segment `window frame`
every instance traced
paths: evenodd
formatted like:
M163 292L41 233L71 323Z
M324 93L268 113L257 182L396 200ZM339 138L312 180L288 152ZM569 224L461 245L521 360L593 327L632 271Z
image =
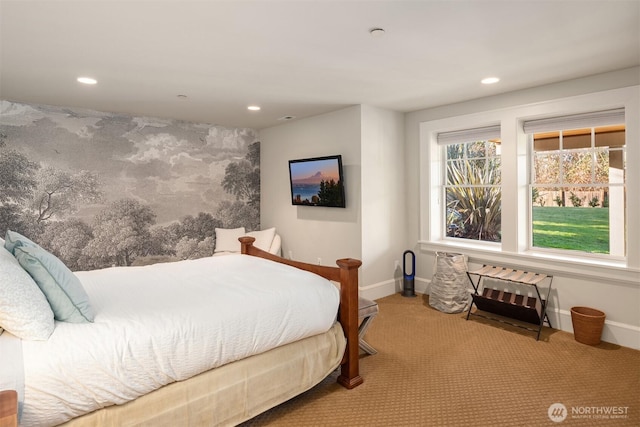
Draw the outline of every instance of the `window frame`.
M449 162L454 161L465 163L465 168L470 167L470 163L479 160L484 160L487 164L483 167L488 169L488 165L491 160L498 159L498 163L501 164L502 158L497 143L495 148L496 154L492 155L485 153L485 155L480 157L468 157L468 148L469 144L475 144L482 141L487 152L490 140L486 138L485 139L442 145L443 173L441 191L441 197L444 201L442 214L444 222L442 232L447 240L457 240L498 244L501 241L482 240L468 239L461 237L453 237L448 235L447 214L448 216L447 195L450 188L455 187L448 182L448 172ZM448 159L448 148L452 145L464 145L464 152L462 157L454 160ZM502 189L501 178L500 179L500 184L473 184L467 183L463 186L470 188L484 188L488 189L497 188L501 193Z
M589 154L595 163L595 151L599 149L605 148L608 153L612 151L620 151L624 158L626 151L626 146L612 148L610 147L599 147L595 145L595 138L594 129L601 126L591 126L590 146L583 148L566 148L563 143L564 136L561 134L568 130L560 130L560 144L557 150L551 150L551 152L559 154L559 159L560 163L559 167L560 181L553 183L534 183L535 176L534 169L535 158L538 154L534 151L534 133L527 133L527 141L529 153L528 157L529 165L529 179L528 186L530 195L533 189L542 186L575 189L585 186L608 188L620 188L625 192L627 188L626 177L624 182L619 184L611 183L598 183L595 179L596 170L592 167L591 178L592 182L585 184L581 184L566 182L562 164L562 154L569 153L584 152ZM533 209L534 205L533 200L529 197L529 215L532 219L529 223L528 245L529 251L534 252L548 253L553 256L560 256L581 257L605 260L618 261L626 263L626 256L584 252L550 247L534 246L533 235ZM626 225L628 220L625 215L623 229L627 229ZM628 239L628 233L625 234L624 240ZM628 246L628 242L625 242L625 251ZM628 162L624 162L626 168ZM564 206L571 206L567 204Z
M626 185L627 197L626 216L627 220L626 257L622 259L591 257L566 253L543 251L530 247L531 238L530 177L531 165L528 146L529 136L523 130L524 121L618 108L625 108L626 153L628 164L640 164L640 123L631 119L640 116L640 86L624 88L512 107L421 122L419 126L420 145L419 222L419 234L418 245L421 251L433 253L439 251L462 252L469 256L471 262L488 263L534 269L557 275L592 279L606 277L610 281L639 286L640 270L640 246L636 242L640 240L640 223L628 219L640 217L640 169L627 167ZM442 188L446 156L437 141L437 134L461 129L479 128L500 123L501 132L502 196L502 241L498 243L471 241L461 241L446 238Z

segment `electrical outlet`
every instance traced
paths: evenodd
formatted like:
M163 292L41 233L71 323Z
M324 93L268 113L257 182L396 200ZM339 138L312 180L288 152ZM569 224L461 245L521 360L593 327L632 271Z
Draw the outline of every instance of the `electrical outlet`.
M394 271L400 268L400 262L397 260L395 260L394 263Z
M322 260L321 259L319 256L317 259L317 265L321 265Z
M292 250L290 250L288 251L289 259L292 260L293 260L293 255Z

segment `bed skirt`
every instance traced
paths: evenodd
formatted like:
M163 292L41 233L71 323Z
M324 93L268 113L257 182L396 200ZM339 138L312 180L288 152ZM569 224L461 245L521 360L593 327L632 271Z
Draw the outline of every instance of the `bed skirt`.
M336 322L328 332L276 348L261 354L237 361L203 373L184 381L175 382L125 404L110 406L74 419L62 425L70 427L93 426L177 426L235 426L313 387L337 368L341 363L346 346L346 342L341 325Z

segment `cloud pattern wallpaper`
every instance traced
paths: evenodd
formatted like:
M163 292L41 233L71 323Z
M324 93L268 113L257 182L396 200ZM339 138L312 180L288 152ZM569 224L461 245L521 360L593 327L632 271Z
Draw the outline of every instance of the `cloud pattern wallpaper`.
M72 270L87 270L112 266L140 265L161 261L195 258L211 255L215 244L215 228L233 228L243 226L249 231L259 229L260 181L260 146L256 130L186 122L175 120L132 116L88 110L0 101L0 236L9 229L25 235L56 255Z

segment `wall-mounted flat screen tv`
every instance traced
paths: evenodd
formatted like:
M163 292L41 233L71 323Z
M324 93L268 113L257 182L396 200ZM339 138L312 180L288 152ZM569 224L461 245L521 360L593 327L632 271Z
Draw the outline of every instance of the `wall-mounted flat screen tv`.
M345 208L345 195L341 155L330 156L293 160L289 161L290 182L291 190L292 205L335 207Z

